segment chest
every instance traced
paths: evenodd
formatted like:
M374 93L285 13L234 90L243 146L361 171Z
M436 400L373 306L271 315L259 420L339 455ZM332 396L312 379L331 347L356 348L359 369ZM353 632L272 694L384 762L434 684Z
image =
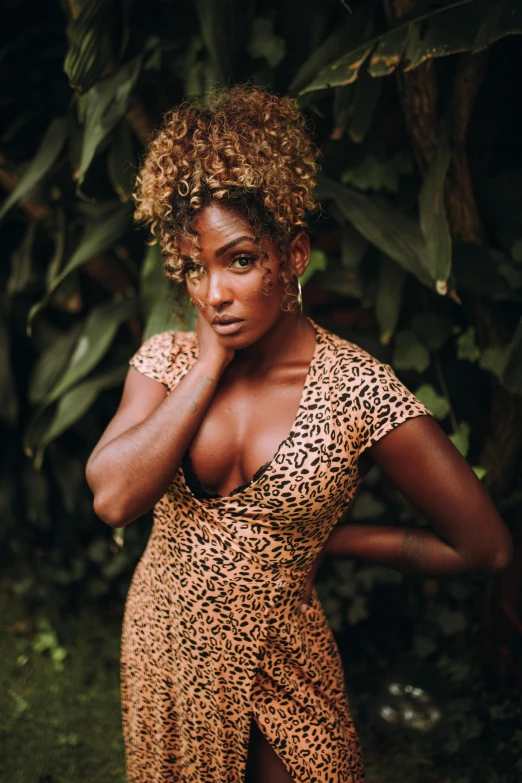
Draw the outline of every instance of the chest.
M307 373L307 364L298 364L282 368L264 377L242 379L225 375L219 385L203 421L190 446L190 454L194 470L200 482L223 495L229 494L231 490L250 481L258 469L272 460L282 442L286 440L292 429L301 404Z

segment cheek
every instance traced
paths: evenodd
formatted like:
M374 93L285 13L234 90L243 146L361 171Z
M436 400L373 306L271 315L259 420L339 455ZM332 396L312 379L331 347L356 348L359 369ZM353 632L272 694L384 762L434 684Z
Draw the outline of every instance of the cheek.
M267 311L278 308L281 297L280 283L277 274L265 274L264 270L254 279L246 281L244 285L237 288L236 293L237 299L241 298L244 302L257 309L261 309Z
M264 266L260 266L257 284L257 292L266 300L268 293L272 298L281 294L283 290L283 284L280 278L280 265L272 261L264 263Z

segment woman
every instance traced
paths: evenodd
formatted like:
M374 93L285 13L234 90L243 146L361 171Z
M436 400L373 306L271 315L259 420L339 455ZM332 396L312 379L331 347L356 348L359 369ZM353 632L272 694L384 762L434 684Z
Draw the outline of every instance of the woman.
M410 572L441 574L502 570L511 559L510 535L475 475L419 401L396 378L389 367L302 316L297 282L310 260L306 215L315 207L312 194L318 159L295 103L254 88L238 87L214 94L208 110L185 104L170 114L151 145L138 178L137 219L146 222L161 241L169 278L185 283L190 299L200 311L195 333L164 332L149 339L132 359L120 406L90 458L87 471L97 514L110 525L122 528L154 506L155 523L148 545L135 573L126 604L122 646L122 696L129 782L240 783L245 779L262 783L360 783L363 779L361 753L347 701L339 653L312 584L317 567L327 553L350 555ZM430 522L432 527L334 526L360 483L361 464L373 460Z

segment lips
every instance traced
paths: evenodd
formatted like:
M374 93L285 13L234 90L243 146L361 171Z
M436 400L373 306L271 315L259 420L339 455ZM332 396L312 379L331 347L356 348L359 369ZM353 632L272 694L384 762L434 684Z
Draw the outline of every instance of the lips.
M215 318L212 323L213 327L218 334L226 335L235 333L239 330L244 322L242 319L236 319L232 317L227 317L223 318Z

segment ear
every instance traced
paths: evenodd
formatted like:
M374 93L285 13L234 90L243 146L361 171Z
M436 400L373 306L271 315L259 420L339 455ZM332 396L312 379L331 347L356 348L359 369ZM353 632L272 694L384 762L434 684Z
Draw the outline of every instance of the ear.
M308 235L303 229L291 240L288 251L289 266L295 272L298 277L301 277L308 265L310 260L310 240Z

